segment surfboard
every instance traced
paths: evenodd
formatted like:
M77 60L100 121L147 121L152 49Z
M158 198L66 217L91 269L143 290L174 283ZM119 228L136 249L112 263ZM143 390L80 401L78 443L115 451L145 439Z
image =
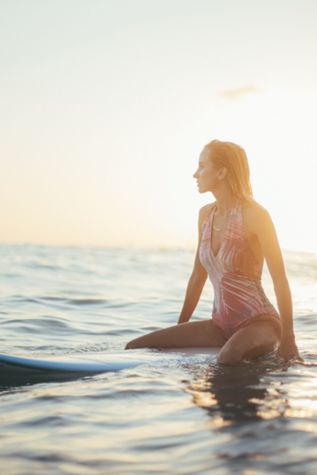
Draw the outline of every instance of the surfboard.
M41 359L36 359L17 356L13 356L4 354L0 354L0 365L12 366L41 371L69 372L74 373L74 372L85 373L97 373L113 371L117 371L137 366L137 365L141 364L141 361L130 360L116 361L107 361L103 362L99 361L84 360L78 359L66 361L61 361Z
M210 349L196 348L179 348L161 351L144 349L107 354L86 353L84 357L76 355L55 356L44 358L32 358L20 356L4 354L0 354L0 387L17 386L42 382L59 381L65 381L91 375L96 375L100 373L115 372L136 367L143 364L150 365L175 365L192 363L193 364L200 364L209 362L211 357L215 358L215 351Z

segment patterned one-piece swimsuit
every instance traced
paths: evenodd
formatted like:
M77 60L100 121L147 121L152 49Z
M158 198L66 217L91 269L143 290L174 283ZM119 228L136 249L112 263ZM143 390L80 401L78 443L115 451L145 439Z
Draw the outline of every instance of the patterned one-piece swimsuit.
M262 264L256 258L245 235L243 221L242 206L239 205L231 210L221 245L216 255L212 252L211 241L214 215L216 209L215 205L203 226L201 242L199 252L200 260L207 272L214 288L214 302L212 314L213 321L220 329L227 339L240 329L248 325L256 319L267 320L271 321L280 336L281 330L280 315L269 301L264 292L261 283Z

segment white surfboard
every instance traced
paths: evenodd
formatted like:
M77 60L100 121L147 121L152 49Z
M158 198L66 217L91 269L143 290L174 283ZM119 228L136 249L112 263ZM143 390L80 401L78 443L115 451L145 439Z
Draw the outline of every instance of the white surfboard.
M1 382L1 373L3 369L7 370L16 368L32 370L40 372L78 373L93 374L121 370L134 367L142 363L142 361L140 361L125 359L120 360L110 356L106 361L101 361L74 359L58 361L57 359L37 359L14 356L4 354L0 354L0 384Z
M44 359L40 358L31 358L4 354L0 354L0 388L43 382L62 381L102 373L118 371L136 367L143 364L158 366L156 365L205 364L214 361L216 357L216 353L215 349L205 348L179 348L175 349L165 349L160 351L147 349L131 350L119 353L105 354L86 354L82 357L77 355L59 356L48 357Z

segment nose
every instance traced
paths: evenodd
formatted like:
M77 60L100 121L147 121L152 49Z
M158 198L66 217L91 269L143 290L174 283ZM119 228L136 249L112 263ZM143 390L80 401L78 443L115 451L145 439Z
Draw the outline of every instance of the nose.
M197 171L199 170L196 170L193 175L193 178L197 179L198 178Z

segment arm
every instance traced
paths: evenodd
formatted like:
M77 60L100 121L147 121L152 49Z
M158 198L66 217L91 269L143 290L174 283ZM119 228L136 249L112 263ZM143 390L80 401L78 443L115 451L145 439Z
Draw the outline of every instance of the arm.
M193 268L187 287L184 301L182 309L178 320L178 324L184 323L188 321L191 317L196 307L202 292L207 276L207 272L203 267L200 261L199 256L199 249L201 238L202 230L202 226L210 208L209 204L201 209L199 213L198 228L198 236L199 236L197 249Z
M273 281L279 311L282 323L282 335L278 355L286 361L294 357L299 358L293 328L293 321L292 298L281 251L275 229L269 213L262 208L258 208L255 218L253 221L252 226L261 246L263 254Z

